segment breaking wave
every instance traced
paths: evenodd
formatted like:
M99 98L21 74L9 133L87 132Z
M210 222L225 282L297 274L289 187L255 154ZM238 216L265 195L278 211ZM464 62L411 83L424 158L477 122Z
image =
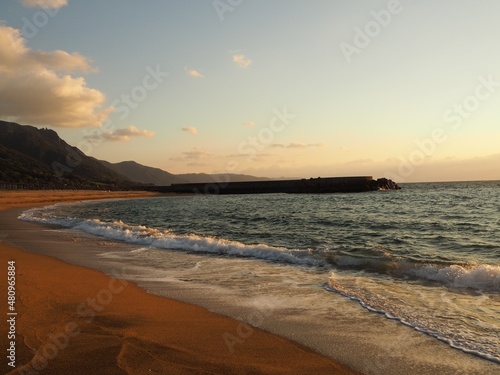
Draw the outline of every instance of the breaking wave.
M275 247L264 244L254 244L250 245L239 242L221 238L201 236L195 234L183 235L176 234L169 230L161 230L144 226L136 226L127 224L121 221L105 222L98 219L83 219L68 218L64 219L48 216L40 215L40 210L33 209L23 212L18 218L22 220L58 225L84 231L88 233L116 240L159 248L192 252L252 258L297 265L312 266L323 266L328 265L325 261L311 257L307 250L290 249L281 247Z

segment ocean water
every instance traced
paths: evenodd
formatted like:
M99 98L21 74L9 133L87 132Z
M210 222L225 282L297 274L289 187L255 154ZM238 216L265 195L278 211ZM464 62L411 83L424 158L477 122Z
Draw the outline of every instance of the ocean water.
M457 349L500 364L500 182L459 183L405 184L402 191L392 191L351 194L293 195L288 194L172 197L63 204L25 211L19 218L25 220L60 225L113 239L137 244L137 249L125 254L104 250L102 256L133 264L144 270L142 279L196 280L200 284L222 285L235 280L244 259L247 271L249 262L254 262L256 271L248 273L237 288L258 300L259 292L265 290L266 296L292 296L296 282L289 282L293 275L315 274L313 278L304 277L303 284L326 291L322 307L328 306L328 295L341 295L358 303L366 309L366 314L379 314L381 319L390 319L420 331ZM168 257L173 251L202 256L212 260L210 269L204 269L202 260L189 270L177 271L180 267ZM283 282L272 284L269 279L281 275ZM262 265L266 263L265 276Z

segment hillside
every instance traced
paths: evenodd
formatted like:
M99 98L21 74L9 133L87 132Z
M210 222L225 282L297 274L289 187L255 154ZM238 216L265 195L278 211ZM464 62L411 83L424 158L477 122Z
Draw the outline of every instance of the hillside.
M47 129L39 129L35 127L8 122L0 121L0 178L0 182L6 183L75 185L84 187L89 186L103 185L124 186L133 184L129 179L107 168L95 159L87 156L76 147L71 146L61 139L55 131Z
M101 163L108 168L128 178L132 181L160 186L165 186L177 183L191 183L220 182L232 182L255 181L267 180L267 178L261 178L253 176L241 174L206 174L202 173L194 174L180 174L176 175L157 168L150 167L142 165L133 161L127 161L116 163L111 163L100 160Z
M126 177L132 181L161 186L169 185L173 183L181 183L186 182L175 175L160 169L142 165L133 161L127 161L116 163L111 163L106 161L100 160L101 163L108 168Z
M0 181L6 183L16 183L20 182L25 183L34 183L38 181L48 182L54 180L54 172L46 165L33 158L11 149L0 144Z

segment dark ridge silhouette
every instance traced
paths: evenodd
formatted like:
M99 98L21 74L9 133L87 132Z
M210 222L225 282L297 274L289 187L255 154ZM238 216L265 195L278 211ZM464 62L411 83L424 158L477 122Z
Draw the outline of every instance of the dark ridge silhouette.
M140 183L156 185L169 185L173 183L178 183L189 182L180 178L176 175L170 173L158 168L155 168L142 165L134 161L125 161L117 163L112 163L102 160L99 161L106 167L128 178L129 180Z
M158 168L149 167L138 163L134 161L125 161L117 163L111 163L103 160L99 161L105 166L126 177L132 181L159 186L166 186L179 183L203 183L207 181L214 181L219 182L223 181L227 182L254 181L265 180L267 179L243 174L208 174L202 173L180 174L173 174Z
M0 121L0 168L2 172L0 182L7 183L28 183L87 186L88 185L97 186L101 185L120 186L136 185L127 178L103 166L98 160L87 156L77 148L69 145L57 135L55 131L48 129L39 129L33 126L16 124L11 122Z

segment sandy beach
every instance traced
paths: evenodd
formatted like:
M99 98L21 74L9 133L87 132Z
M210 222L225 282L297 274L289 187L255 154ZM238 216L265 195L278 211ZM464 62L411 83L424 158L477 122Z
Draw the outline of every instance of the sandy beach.
M15 260L16 276L16 341L15 370L2 362L2 373L15 374L31 373L64 374L304 374L355 374L346 367L299 344L261 330L243 325L236 320L219 315L200 307L149 294L132 283L119 278L111 278L98 271L69 264L47 256L28 252L0 242L3 264L2 279L6 281L7 261ZM92 199L125 198L155 196L156 194L143 192L59 191L10 191L0 193L0 210L16 207L31 207L56 203ZM1 345L4 352L10 347L7 336L8 323L4 322L1 328ZM228 351L228 341L244 338L244 345L234 346L234 352ZM7 291L2 280L2 312L7 305ZM250 335L243 333L237 338L229 333L246 328L252 330Z

